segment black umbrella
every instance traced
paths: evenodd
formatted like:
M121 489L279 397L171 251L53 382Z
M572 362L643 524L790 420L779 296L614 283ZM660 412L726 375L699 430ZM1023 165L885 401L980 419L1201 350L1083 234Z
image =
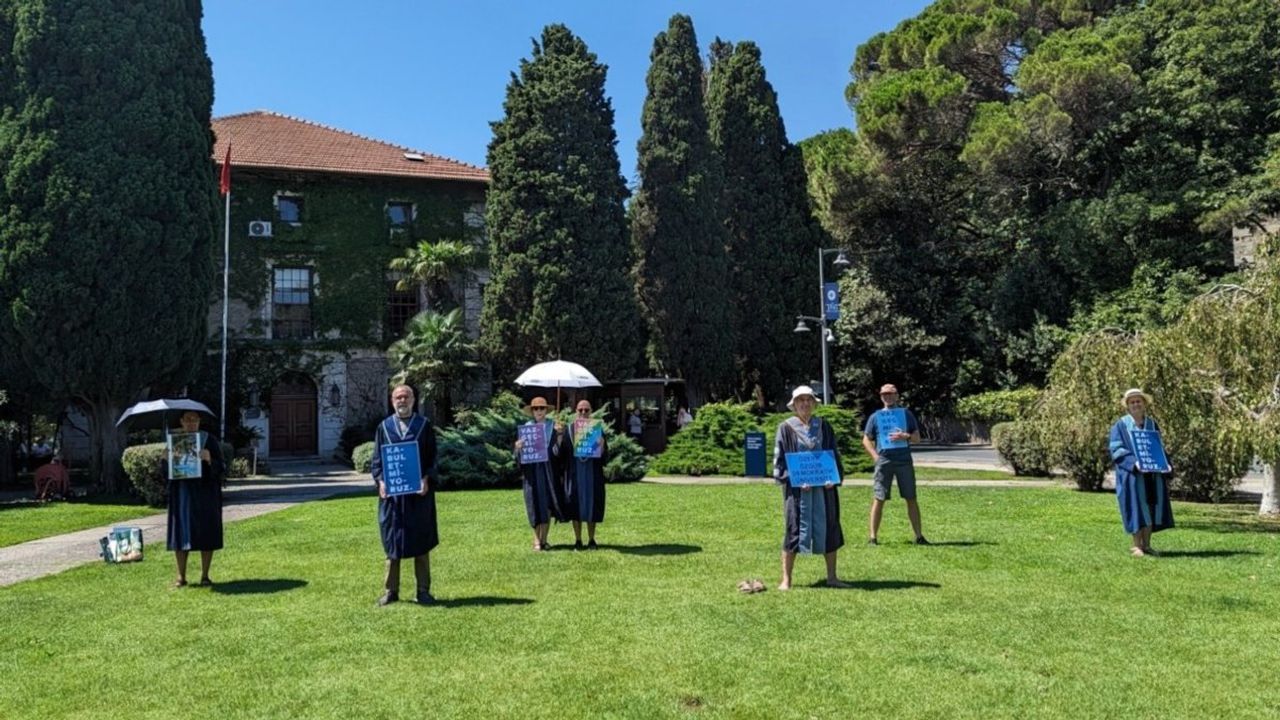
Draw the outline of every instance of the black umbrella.
M191 411L201 414L202 419L216 425L217 417L207 406L199 402L187 399L160 399L137 403L125 411L116 423L116 427L132 431L155 429L166 430L177 424L184 412Z

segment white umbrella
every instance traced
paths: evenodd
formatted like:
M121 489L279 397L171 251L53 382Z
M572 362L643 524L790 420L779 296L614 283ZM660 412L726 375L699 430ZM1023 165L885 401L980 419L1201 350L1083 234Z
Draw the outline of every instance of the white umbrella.
M139 402L125 411L117 422L115 426L135 431L145 429L169 429L171 420L179 418L185 411L194 411L211 421L216 422L217 416L205 405L197 401L186 399L160 399L149 401Z
M557 410L559 407L559 388L570 388L601 387L602 385L589 370L578 364L561 360L556 360L537 364L527 369L514 382L520 386L551 387L557 388Z

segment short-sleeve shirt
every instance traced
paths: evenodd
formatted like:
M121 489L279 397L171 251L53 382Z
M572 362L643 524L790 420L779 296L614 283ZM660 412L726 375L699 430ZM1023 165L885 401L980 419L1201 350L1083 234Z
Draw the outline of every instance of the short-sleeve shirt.
M911 455L910 447L892 448L882 448L882 444L878 436L878 429L877 416L886 411L882 408L873 413L868 417L864 430L864 435L876 443L878 453L883 457L889 460L911 460ZM911 410L899 406L893 409L900 409L904 411L906 418L905 432L913 434L919 430L918 422Z

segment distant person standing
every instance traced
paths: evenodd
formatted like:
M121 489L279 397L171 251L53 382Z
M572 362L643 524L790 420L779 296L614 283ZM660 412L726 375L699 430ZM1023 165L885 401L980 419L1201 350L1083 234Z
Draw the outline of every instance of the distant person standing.
M524 424L531 426L542 425L545 442L546 460L519 465L524 478L523 493L528 520L534 533L533 551L543 551L551 548L548 538L549 525L552 518L562 523L566 520L560 470L565 460L571 453L564 424L557 419L548 419L549 406L544 397L534 397L526 410L533 418ZM525 444L523 439L518 438L513 446L518 463Z
M866 422L862 442L865 449L874 461L873 494L869 520L869 545L878 545L878 534L885 502L891 498L891 486L896 477L900 495L906 501L909 519L917 545L930 545L922 533L920 513L916 497L915 476L910 444L920 442L919 426L913 412L899 405L899 395L896 386L886 383L880 390L880 398L884 407L871 415Z
M377 428L371 471L379 495L379 523L382 543L387 560L384 593L376 604L384 606L399 600L401 559L413 558L417 584L416 601L426 606L435 602L432 594L428 553L438 545L437 517L434 490L437 447L433 427L425 417L415 412L415 393L408 385L397 385L392 391L393 414L385 419ZM382 446L390 443L417 443L421 476L421 489L416 493L388 496L382 468Z
M628 419L628 431L630 436L635 440L639 442L643 432L643 420L639 408L634 408Z
M678 411L676 422L678 429L682 429L693 421L693 418L687 407L681 406Z
M575 550L583 550L582 533L582 523L587 524L588 540L585 549L594 550L598 547L595 538L596 525L604 521L606 495L604 471L604 463L608 455L607 440L601 435L598 440L599 457L594 454L579 454L580 439L578 433L592 430L596 424L591 423L591 403L584 399L575 404L577 422L569 427L570 437L570 447L574 449L574 456L567 461L566 477L567 499L567 514L572 521L575 537Z
M775 433L774 478L783 491L784 532L781 556L782 577L777 589L784 591L791 590L794 565L798 553L823 555L826 566L826 586L839 588L848 587L837 575L837 552L844 544L840 515L838 487L832 482L821 486L792 486L787 454L817 451L831 451L837 471L842 481L843 471L834 431L831 424L813 414L818 400L811 387L803 385L794 389L788 407L795 414L779 424Z
M208 432L200 430L201 415L192 411L185 411L179 420L183 433L201 433L199 458L201 466L201 477L168 479L167 549L175 554L177 578L173 584L174 588L185 587L189 552L200 552L201 566L200 586L209 586L213 584L209 574L214 551L223 549L222 486L225 475L225 463L219 440Z
M1123 527L1132 537L1131 554L1136 557L1159 554L1150 546L1152 533L1174 527L1174 519L1168 491L1168 478L1160 472L1145 472L1140 469L1133 439L1133 432L1141 430L1158 433L1159 429L1155 419L1148 414L1151 404L1151 396L1137 388L1126 390L1121 400L1126 413L1110 428L1109 449L1115 468L1115 486Z

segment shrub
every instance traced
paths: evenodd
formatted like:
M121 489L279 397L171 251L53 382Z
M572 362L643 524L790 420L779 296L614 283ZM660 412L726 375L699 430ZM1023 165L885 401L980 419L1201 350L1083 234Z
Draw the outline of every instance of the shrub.
M167 480L165 468L167 449L165 443L150 443L128 447L124 451L122 457L122 465L134 488L150 506L161 507L167 505Z
M997 423L991 429L992 441L1001 457L1013 470L1016 476L1045 476L1050 474L1048 456L1038 427L1032 423L1023 421Z
M750 405L724 402L706 405L701 408L693 421L671 439L666 451L651 461L650 468L654 474L680 474L693 475L728 474L741 475L745 473L744 437L747 432L760 431L766 434L766 460L768 469L772 467L773 439L777 426L792 414L788 412L771 414L760 420L750 413ZM856 411L833 406L819 406L815 413L832 424L841 454L841 462L846 473L868 472L873 464L861 447L861 415Z
M958 419L989 423L1004 423L1025 418L1041 397L1041 391L1033 387L1025 387L1014 390L997 390L964 397L959 399L956 404L956 415Z
M359 445L354 448L351 456L354 470L359 473L369 473L371 470L371 465L375 447L375 443L371 441Z

